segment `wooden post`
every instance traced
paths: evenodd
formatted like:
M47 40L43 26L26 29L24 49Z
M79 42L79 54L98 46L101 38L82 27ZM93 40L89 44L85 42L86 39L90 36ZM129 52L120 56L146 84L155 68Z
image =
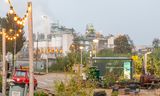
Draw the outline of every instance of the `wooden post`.
M35 71L39 72L38 71L38 38L39 32L37 32L37 44L36 48L37 46L36 51L36 66Z
M34 96L34 87L33 72L34 72L33 67L34 67L33 64L33 29L32 14L32 2L28 2L29 11L28 16L28 31L29 35L28 33L29 41L29 72L30 76L29 81L29 96Z
M5 31L6 31L3 27L2 32L2 44L3 50L2 48L3 60L3 67L2 68L3 72L2 75L3 73L2 77L3 75L2 82L2 95L5 96L6 96L6 80L7 82L6 77L6 56L5 58L6 54L6 44Z

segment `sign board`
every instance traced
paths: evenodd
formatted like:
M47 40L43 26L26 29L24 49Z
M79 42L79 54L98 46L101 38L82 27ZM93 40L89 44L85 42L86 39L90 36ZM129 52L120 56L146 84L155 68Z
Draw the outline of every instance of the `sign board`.
M124 78L127 79L131 79L131 62L124 62Z
M12 91L12 96L21 96L19 91Z

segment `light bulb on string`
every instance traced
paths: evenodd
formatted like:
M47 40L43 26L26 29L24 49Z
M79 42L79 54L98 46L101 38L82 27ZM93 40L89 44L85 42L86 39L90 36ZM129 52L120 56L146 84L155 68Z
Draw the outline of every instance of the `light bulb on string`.
M28 11L31 11L31 6L28 6Z
M28 16L28 11L27 9L26 16L27 18Z
M22 25L25 26L25 22L24 21Z
M22 18L17 15L15 10L14 9L14 8L11 2L9 1L11 0L6 0L6 1L10 6L10 8L7 15L13 15L13 21L15 21L20 28L23 28L25 24L26 20L28 16L29 11L33 8L29 5L28 7L27 5L27 9L26 12ZM23 30L22 29L18 29L18 32L20 33L13 33L13 36L10 36L11 33L6 33L5 37L7 38L5 39L12 40L13 40L20 36L20 35ZM11 32L15 31L12 29L7 30L10 32Z
M20 21L19 24L22 25L22 21Z
M20 21L18 19L17 24L20 24Z
M19 30L20 34L22 31L20 28Z
M24 26L25 24L25 18L24 20L23 18L22 23L21 25Z
M17 21L18 19L16 15L14 18L14 21Z
M11 0L5 0L8 4L9 2L10 8L10 9L8 13L11 14L16 14L14 15L18 17L16 18L15 16L15 21L16 21L21 18L18 16L17 15L11 2L9 1ZM26 18L28 15L28 11L31 10L32 7L29 5L28 4L27 9L25 15L22 17L26 19ZM23 25L24 25L24 24L23 23Z
M14 30L12 29L8 30L11 32Z
M6 38L8 38L8 35L6 35Z
M27 19L26 15L25 14L24 21L28 20Z
M13 7L11 7L9 11L10 14L13 14L14 12Z
M19 34L15 34L17 35L18 38L19 36Z
M12 37L15 39L16 39L16 37Z

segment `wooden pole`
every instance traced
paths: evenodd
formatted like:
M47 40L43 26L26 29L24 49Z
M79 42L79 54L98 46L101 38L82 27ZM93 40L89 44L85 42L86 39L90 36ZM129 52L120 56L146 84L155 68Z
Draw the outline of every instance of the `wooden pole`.
M33 29L32 14L32 2L28 2L29 11L28 18L28 31L29 35L28 33L29 41L29 72L30 76L29 81L29 96L34 96L34 86L33 73L34 71L33 66L34 68L33 63Z
M48 61L49 50L48 52L49 48L49 41L47 37L47 52L46 57L47 55L46 62L46 73L48 73L49 59Z
M5 58L6 54L6 44L5 31L6 31L3 27L2 32L2 45L3 49L2 50L3 54L2 52L3 56L3 70L2 68L3 72L2 75L3 73L2 77L3 75L2 81L2 85L3 83L2 88L2 95L5 96L6 96L6 80L7 82L6 77L6 56Z
M34 70L38 72L38 38L39 32L37 32L37 44L36 48L37 46L36 50L37 48L36 53L36 70Z

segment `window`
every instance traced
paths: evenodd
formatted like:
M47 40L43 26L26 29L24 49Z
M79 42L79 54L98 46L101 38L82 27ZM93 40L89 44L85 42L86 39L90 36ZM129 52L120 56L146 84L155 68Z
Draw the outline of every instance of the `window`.
M20 77L25 77L26 72L24 71L17 71L15 75L15 76Z

